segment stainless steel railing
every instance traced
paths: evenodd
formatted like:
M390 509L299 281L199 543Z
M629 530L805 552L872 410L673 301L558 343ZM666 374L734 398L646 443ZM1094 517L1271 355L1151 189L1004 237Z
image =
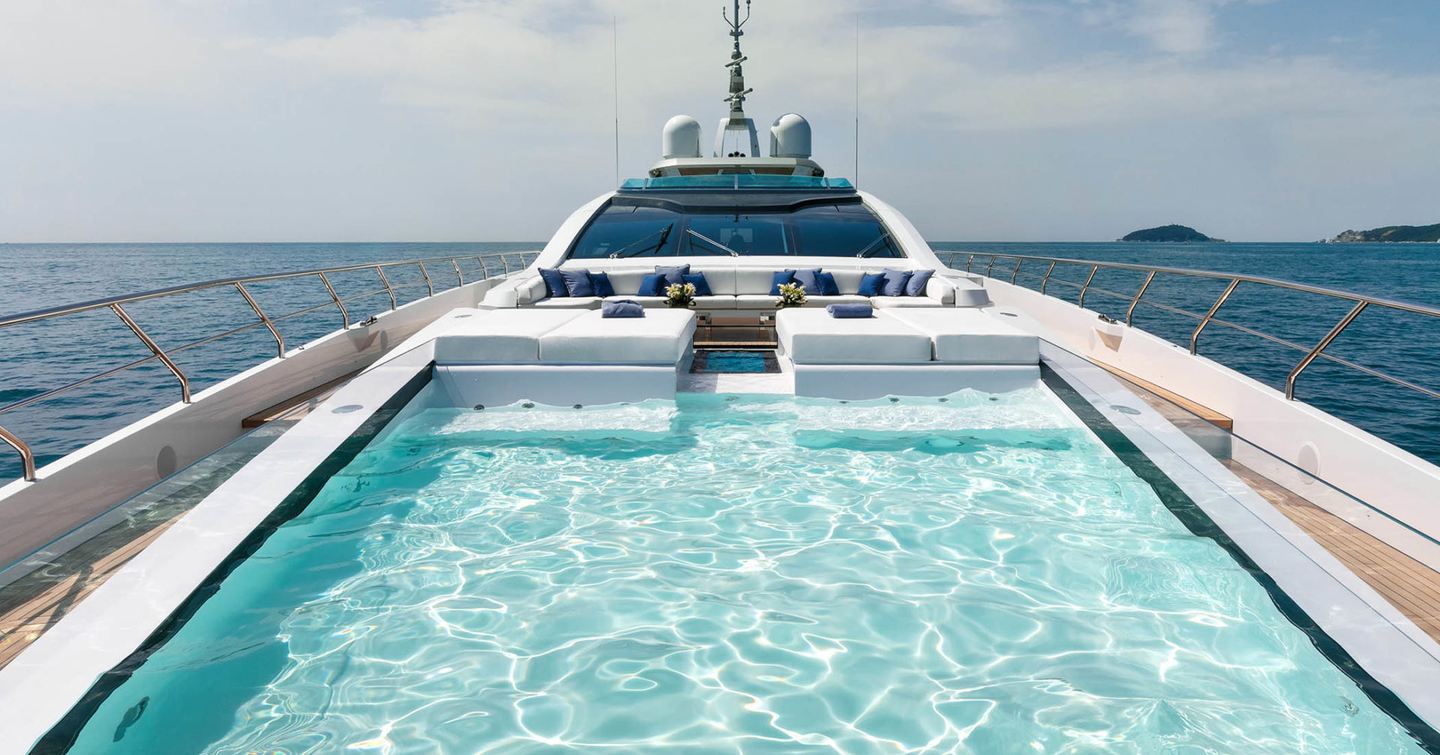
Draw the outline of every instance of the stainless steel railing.
M458 255L361 264L224 279L168 287L136 294L112 297L0 317L0 329L88 312L109 309L150 352L150 356L82 377L59 387L33 395L0 407L0 418L10 412L44 402L100 380L158 361L178 380L183 404L191 402L190 380L172 356L261 327L266 329L275 342L277 357L284 359L288 350L279 323L333 306L340 316L342 330L352 327L350 311L329 278L338 273L374 270L382 289L350 297L349 302L385 293L392 311L400 305L396 290L386 271L412 268L420 274L428 297L436 295L437 285L430 268L449 265L457 288L467 283L463 261L478 263L479 281L492 277L485 261L498 262L503 275L524 268L536 257L534 252ZM163 349L125 309L128 304L232 287L257 317L254 321L168 349ZM317 278L329 294L329 301L271 317L247 288L249 284ZM25 481L36 480L36 460L32 447L15 434L0 426L0 440L19 452Z
M1158 276L1181 277L1225 281L1225 287L1205 313L1199 313L1164 304L1145 302L1150 306L1197 321L1190 333L1188 347L1191 354L1199 354L1199 337L1212 324L1257 337L1303 354L1286 377L1284 391L1287 400L1294 400L1296 383L1301 374L1319 358L1440 400L1440 392L1326 352L1333 342L1370 307L1440 318L1440 308L1261 276L1090 260L996 253L939 252L939 256L952 268L959 269L962 258L965 272L976 272L976 259L980 259L986 277L995 278L997 265L1001 265L1000 278L1008 271L1009 282L1016 285L1027 262L1044 268L1044 273L1026 273L1039 276L1038 292L1046 295L1052 282L1079 288L1078 303L1083 308L1088 294L1093 291L1128 301L1124 323L1131 326L1137 307ZM1351 307L1315 345L1307 346L1216 316L1241 284L1306 293L1348 303ZM1097 274L1103 270L1125 270L1144 274L1143 281L1132 295L1094 286ZM1077 267L1086 272L1082 284L1053 277L1056 267Z

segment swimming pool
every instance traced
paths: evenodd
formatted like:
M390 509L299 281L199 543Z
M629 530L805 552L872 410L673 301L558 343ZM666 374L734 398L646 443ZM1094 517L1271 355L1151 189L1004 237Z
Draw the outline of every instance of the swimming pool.
M1041 751L1410 752L1418 745L1276 609L1270 594L1215 541L1192 535L1146 485L1045 389L861 402L689 395L672 402L576 409L515 406L477 411L426 407L423 396L227 577L186 622L115 687L78 731L76 752L546 751L599 748L625 752L939 751Z

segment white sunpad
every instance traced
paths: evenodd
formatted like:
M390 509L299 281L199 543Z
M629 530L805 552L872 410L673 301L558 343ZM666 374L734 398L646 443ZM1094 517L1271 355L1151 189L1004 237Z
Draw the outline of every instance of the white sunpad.
M932 349L930 337L898 320L884 317L878 312L872 318L834 318L824 309L790 309L777 312L776 323L777 337L785 354L796 364L914 364L931 362Z
M447 365L496 364L533 364L540 361L540 337L586 313L579 310L501 309L475 313L473 317L459 321L446 333L436 339L435 356L437 363Z
M540 338L540 358L542 363L577 365L674 365L680 362L689 350L696 325L695 314L689 310L671 309L646 309L644 318L604 318L601 311L586 312Z
M890 310L876 315L899 321L929 336L934 341L934 357L936 361L951 364L992 365L1033 365L1039 362L1038 338L984 311L964 308Z

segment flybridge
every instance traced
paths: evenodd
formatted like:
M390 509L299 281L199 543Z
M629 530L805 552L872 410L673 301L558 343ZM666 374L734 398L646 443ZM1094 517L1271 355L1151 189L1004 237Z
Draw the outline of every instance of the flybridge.
M842 178L827 178L822 176L744 173L682 175L626 179L619 188L620 192L694 190L825 191L844 193L854 193L854 187L849 180Z
M809 122L798 114L788 113L777 118L770 127L770 147L768 156L762 156L759 136L755 123L744 111L745 98L754 91L745 85L743 65L748 59L741 50L742 27L750 20L750 0L746 0L743 19L739 0L734 0L733 17L728 11L724 14L734 41L730 61L726 64L729 74L728 102L731 111L718 124L714 151L710 157L702 156L702 130L698 121L689 115L676 115L665 124L662 135L662 159L649 169L651 179L739 174L799 177L824 177L825 171L811 157L812 134Z

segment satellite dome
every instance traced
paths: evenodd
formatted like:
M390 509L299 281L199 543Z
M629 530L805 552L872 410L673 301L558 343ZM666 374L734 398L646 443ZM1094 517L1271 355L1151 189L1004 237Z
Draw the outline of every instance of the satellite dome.
M771 128L771 138L770 157L809 159L812 152L811 144L812 140L811 127L806 118L790 112L776 119Z
M673 117L665 124L662 134L662 159L691 158L701 157L701 126L697 120L687 115L678 115Z

